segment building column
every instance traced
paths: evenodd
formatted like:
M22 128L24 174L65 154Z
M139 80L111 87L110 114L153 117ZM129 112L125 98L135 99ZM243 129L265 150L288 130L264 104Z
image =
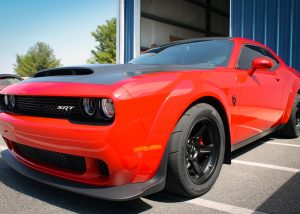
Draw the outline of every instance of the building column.
M140 54L140 22L141 0L119 0L118 8L117 27L117 63L125 63L129 61L133 58Z

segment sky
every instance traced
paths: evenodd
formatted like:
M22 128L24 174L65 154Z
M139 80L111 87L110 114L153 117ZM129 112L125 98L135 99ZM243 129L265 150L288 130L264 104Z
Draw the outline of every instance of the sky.
M91 32L96 30L97 26L105 23L105 20L110 19L117 16L117 0L0 0L0 73L14 73L13 65L16 60L16 54L23 55L37 42L46 42L54 51L54 53L64 66L72 65L85 64L91 54L90 52L97 44L91 34Z

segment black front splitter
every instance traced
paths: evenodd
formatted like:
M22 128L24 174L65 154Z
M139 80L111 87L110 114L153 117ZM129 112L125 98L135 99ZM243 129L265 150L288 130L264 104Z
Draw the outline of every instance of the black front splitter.
M21 174L27 177L42 183L61 189L80 194L92 197L106 200L117 201L126 201L135 199L144 196L149 195L162 190L165 186L166 177L167 157L167 153L166 151L163 157L160 166L156 174L153 178L148 181L141 183L129 184L111 187L101 187L79 183L78 183L64 179L50 175L34 170L24 165L14 158L8 150L5 150L1 152L2 159L11 167Z

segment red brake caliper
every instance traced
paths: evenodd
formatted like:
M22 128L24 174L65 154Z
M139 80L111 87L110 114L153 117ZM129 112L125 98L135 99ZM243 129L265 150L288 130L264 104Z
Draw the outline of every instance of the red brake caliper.
M204 137L200 137L199 140L199 144L203 146L204 145L203 138Z

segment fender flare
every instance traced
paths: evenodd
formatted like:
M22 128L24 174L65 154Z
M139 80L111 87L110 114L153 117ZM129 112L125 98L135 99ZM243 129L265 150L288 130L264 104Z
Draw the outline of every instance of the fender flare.
M300 90L300 80L296 80L298 81L294 81L291 91L289 92L289 96L286 108L285 107L285 112L283 116L282 115L282 120L281 120L283 124L284 124L288 123L293 107L295 99Z
M212 98L216 100L221 103L226 113L226 115L228 122L229 127L231 123L231 116L229 112L229 105L226 99L225 93L218 87L212 83L206 81L202 81L202 87L205 87L206 90L202 90L196 91L195 87L193 87L193 84L189 84L185 81L181 81L183 82L178 83L172 92L168 96L156 115L155 119L149 132L154 134L154 133L158 134L160 132L171 134L182 115L192 106L199 101L204 98ZM164 124L167 124L167 127L163 127L161 122L159 122L164 119L167 120ZM177 105L174 109L175 102L179 99L181 105ZM172 111L172 117L167 117L166 119L166 114L170 114L170 108ZM178 90L179 91L185 91L186 93L179 94ZM206 91L204 92L198 92L200 91Z

